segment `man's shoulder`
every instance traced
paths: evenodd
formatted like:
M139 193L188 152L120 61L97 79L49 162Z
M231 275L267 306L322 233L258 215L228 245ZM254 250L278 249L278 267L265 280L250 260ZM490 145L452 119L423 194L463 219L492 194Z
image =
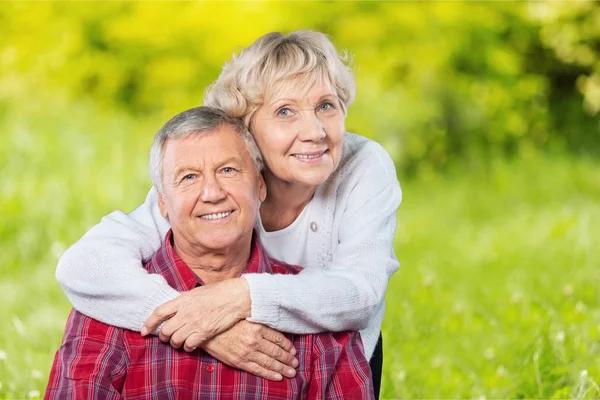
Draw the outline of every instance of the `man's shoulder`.
M301 266L289 264L271 257L267 255L267 259L270 265L273 274L286 274L295 275L299 273L303 269Z
M149 260L147 260L143 266L148 272L156 274L163 274L165 265L169 264L169 258L167 252L167 245L164 238L159 248L155 252Z
M120 328L110 325L87 316L76 310L72 309L67 321L65 331L65 338L82 337L93 337L97 339L110 339Z

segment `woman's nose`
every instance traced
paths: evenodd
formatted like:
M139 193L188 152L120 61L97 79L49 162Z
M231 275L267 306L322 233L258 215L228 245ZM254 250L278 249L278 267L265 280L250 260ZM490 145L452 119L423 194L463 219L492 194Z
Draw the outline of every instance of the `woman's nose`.
M317 142L320 141L326 137L326 133L324 124L318 116L311 112L307 112L302 120L302 125L300 128L299 136L300 140L305 141L313 141Z

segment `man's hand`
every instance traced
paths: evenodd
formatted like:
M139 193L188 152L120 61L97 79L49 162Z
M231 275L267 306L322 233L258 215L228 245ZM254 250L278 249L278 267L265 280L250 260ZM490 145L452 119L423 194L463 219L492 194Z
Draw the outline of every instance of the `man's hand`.
M245 371L257 376L274 381L281 381L284 377L292 378L297 374L295 369L298 365L298 360L294 357L296 351L291 342L281 333L266 326L246 321L240 321L224 332L217 335L200 346L213 357L228 365Z
M192 351L216 335L227 330L237 322L250 316L250 297L249 290L246 280L242 278L236 278L196 288L190 291L185 292L155 309L145 322L141 331L142 335L146 335L154 331L162 322L166 321L160 330L159 337L164 342L170 342L174 348L179 348L184 344L187 351Z

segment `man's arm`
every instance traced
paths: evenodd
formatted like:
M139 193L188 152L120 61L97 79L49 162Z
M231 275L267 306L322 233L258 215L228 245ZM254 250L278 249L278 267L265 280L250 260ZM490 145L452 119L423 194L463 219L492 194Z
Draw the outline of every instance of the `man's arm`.
M308 398L313 399L374 399L374 394L370 366L365 356L359 332L338 332L336 333L324 333L315 335Z
M124 335L123 330L102 323L85 316L74 309L68 319L62 344L55 357L46 391L44 398L60 400L67 399L120 399L128 367L128 362L126 350L124 346Z

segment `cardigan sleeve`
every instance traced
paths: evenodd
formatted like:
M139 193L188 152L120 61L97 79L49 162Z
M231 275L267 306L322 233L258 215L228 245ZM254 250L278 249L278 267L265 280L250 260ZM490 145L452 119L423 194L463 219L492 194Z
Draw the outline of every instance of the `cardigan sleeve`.
M144 203L128 215L118 210L106 216L60 257L56 271L56 277L66 295L76 310L99 321L122 328L139 331L145 320L155 308L178 295L177 291L169 286L162 276L148 273L143 267L143 260L148 260L159 247L169 227L168 221L161 216L158 208L156 191L154 187L149 193Z
M257 274L244 275L250 287L251 297L251 321L266 324L278 330L295 333L313 333L325 331L361 330L367 327L370 319L383 300L389 279L399 266L393 250L393 243L396 226L396 211L400 204L402 195L392 160L381 146L377 145L371 155L358 165L354 165L344 180L354 180L343 210L335 210L343 213L339 227L338 244L333 248L332 260L324 269L316 268L306 269L294 276Z

